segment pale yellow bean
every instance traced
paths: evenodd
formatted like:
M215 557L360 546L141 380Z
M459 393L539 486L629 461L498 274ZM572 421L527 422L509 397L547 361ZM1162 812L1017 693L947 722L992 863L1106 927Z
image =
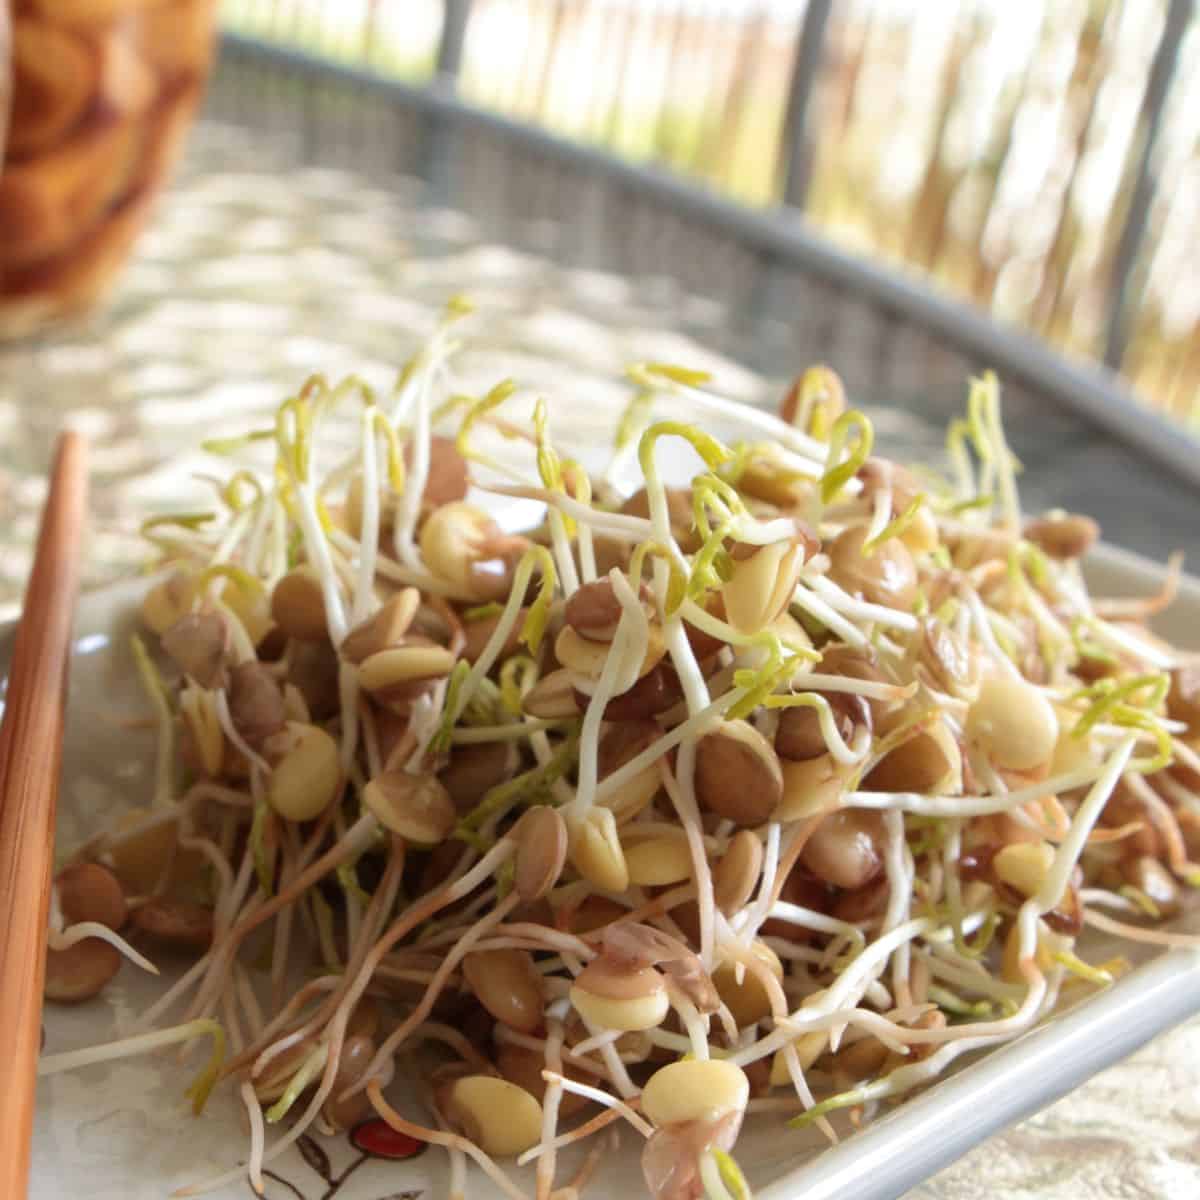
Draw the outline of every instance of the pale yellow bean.
M502 1157L519 1155L538 1143L541 1137L542 1109L538 1101L525 1089L507 1080L485 1075L470 1075L454 1080L441 1093L442 1106L447 1119L488 1155Z
M982 681L978 697L969 709L965 725L966 738L979 747L998 768L1017 771L1027 771L1046 763L1054 752L1059 732L1055 708L1038 688L1027 682L1009 677L993 676Z
M743 1028L766 1018L771 1014L771 1002L765 986L754 972L745 967L741 983L737 983L737 967L733 961L725 961L713 971L712 981L722 1001L726 1004L739 1027ZM780 981L783 977L783 966L777 954L763 942L756 940L750 947L751 951L770 971Z
M465 595L481 600L497 600L507 597L514 565L521 551L520 539L506 538L499 526L487 513L464 502L455 502L434 509L422 525L420 536L421 553L429 570Z
M749 1081L740 1067L726 1060L711 1059L707 1060L687 1060L662 1067L647 1081L641 1096L643 1114L658 1128L696 1121L709 1122L727 1113L744 1111L749 1098Z
M592 808L582 817L569 824L569 857L572 864L582 877L600 890L623 893L629 885L628 868L618 835L615 818L611 810L598 806Z
M450 674L456 661L454 654L447 648L422 639L410 638L405 645L377 652L362 662L359 668L359 682L368 691L376 692L416 681L441 678Z
M341 789L342 779L337 742L319 726L288 723L284 731L270 740L270 756L275 760L267 789L267 801L279 815L290 821L309 821L320 815L336 798Z
M195 575L182 567L171 572L168 577L154 584L147 592L142 601L140 612L143 623L154 633L160 636L190 611L195 593Z
M1054 848L1046 841L1014 843L1003 847L994 855L992 862L996 877L1026 898L1035 896L1047 878L1055 856Z
M665 978L654 967L634 968L618 967L602 959L593 962L578 976L570 990L571 1003L583 1018L597 1028L630 1032L654 1028L661 1024L670 1009Z
M681 830L674 834L659 834L648 837L627 836L622 842L630 883L642 887L668 886L692 878L692 860L686 836Z
M802 1071L808 1071L815 1063L827 1046L828 1034L822 1030L799 1036L792 1044L794 1048ZM777 1051L772 1060L769 1082L771 1087L792 1087L791 1075L787 1065L786 1056L783 1051Z
M846 789L853 768L834 760L831 755L826 754L815 758L800 761L780 760L783 785L783 798L775 814L775 819L784 822L799 820L833 808Z
M732 576L722 585L721 594L729 623L743 633L756 633L772 623L786 608L795 589L804 559L804 546L798 541L791 538L755 549L748 557L734 562Z

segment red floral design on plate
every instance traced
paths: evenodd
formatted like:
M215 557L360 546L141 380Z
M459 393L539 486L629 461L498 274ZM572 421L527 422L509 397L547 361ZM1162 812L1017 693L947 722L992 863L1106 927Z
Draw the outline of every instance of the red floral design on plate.
M362 1122L351 1131L350 1140L357 1149L370 1156L390 1160L404 1160L414 1158L427 1148L427 1143L394 1129L380 1118L373 1118Z

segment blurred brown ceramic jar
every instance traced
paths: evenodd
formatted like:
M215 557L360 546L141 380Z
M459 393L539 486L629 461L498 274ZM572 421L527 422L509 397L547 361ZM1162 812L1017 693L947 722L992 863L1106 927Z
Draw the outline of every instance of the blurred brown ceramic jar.
M4 30L0 37L0 336L19 336L89 308L104 293L127 256L183 140L202 93L212 55L215 0L0 0L0 26L9 21L10 55L3 55ZM3 119L6 90L9 110L6 140Z

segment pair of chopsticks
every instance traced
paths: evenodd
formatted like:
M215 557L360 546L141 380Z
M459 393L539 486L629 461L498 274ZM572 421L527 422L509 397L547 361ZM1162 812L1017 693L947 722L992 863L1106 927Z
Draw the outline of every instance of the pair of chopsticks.
M78 582L78 557L87 497L86 444L80 434L64 433L59 441L7 685L0 737L0 1198L18 1200L27 1196L37 1062L40 1046L45 944L52 871L55 820L73 615Z

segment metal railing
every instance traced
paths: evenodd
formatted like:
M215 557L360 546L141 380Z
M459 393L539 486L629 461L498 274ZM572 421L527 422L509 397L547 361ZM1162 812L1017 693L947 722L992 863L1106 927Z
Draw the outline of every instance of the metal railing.
M411 228L413 256L452 263L472 245L507 262L515 252L532 279L545 278L545 296L572 296L572 311L608 324L614 310L588 296L626 296L620 320L632 332L680 334L765 376L772 396L805 364L824 360L841 374L853 403L897 409L896 422L932 432L960 413L968 377L990 366L1003 380L1006 427L1025 468L1021 492L1031 511L1056 504L1097 515L1112 540L1157 554L1196 546L1194 511L1200 492L1200 453L1178 427L1135 401L1125 384L1102 367L1063 357L1041 339L1002 323L915 275L846 251L787 208L754 209L672 172L637 163L470 102L452 77L427 72L419 82L402 82L386 71L249 38L227 35L209 95L208 116L241 126L282 161L318 165L331 205L341 190L406 197L428 215ZM536 285L518 302L537 305Z
M1005 6L993 0L837 0L402 0L224 0L231 27L411 82L445 79L474 104L619 153L634 162L654 162L749 204L797 211L840 244L916 269L1005 322L1028 328L1062 349L1121 369L1137 390L1174 415L1200 422L1200 297L1188 280L1200 277L1200 219L1190 210L1200 172L1200 27L1193 0L1032 0Z

